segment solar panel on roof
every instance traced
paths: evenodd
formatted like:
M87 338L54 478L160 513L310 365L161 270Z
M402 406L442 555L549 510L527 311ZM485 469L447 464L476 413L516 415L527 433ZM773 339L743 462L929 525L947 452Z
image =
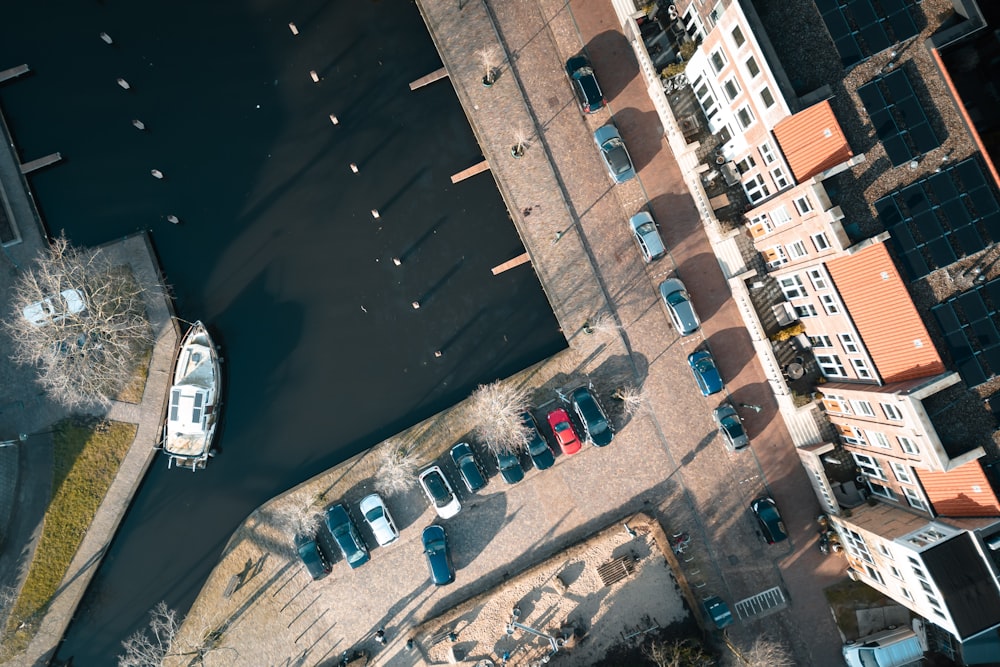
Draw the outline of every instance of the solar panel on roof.
M979 346L983 348L989 348L1000 344L1000 334L990 319L984 319L973 322L970 328L973 335L974 335Z
M897 245L898 249L902 252L916 250L917 246L915 239L906 224L898 224L889 228L890 233Z
M922 183L918 182L901 189L900 194L903 202L912 217L920 212L931 210L930 202L923 190Z
M896 110L900 115L904 125L911 126L925 122L925 115L923 109L915 96L910 96L902 99L897 99L895 106Z
M926 153L941 145L930 123L925 120L923 123L910 127L907 131L915 146L918 154Z
M831 35L834 41L851 36L852 31L848 22L838 7L824 16L824 20Z
M878 17L875 12L870 0L848 0L844 9L853 18L860 28L863 28L878 21Z
M906 6L903 0L879 0L879 3L886 16L896 12L906 10Z
M978 290L971 290L956 297L954 302L956 303L967 321L972 322L989 316L989 312Z
M877 80L863 85L856 90L863 104L869 112L870 115L874 109L876 111L885 105L884 97L878 87Z
M979 165L974 158L969 158L958 164L953 168L957 174L962 185L961 189L967 192L975 188L986 184L985 178Z
M967 209L960 199L953 199L941 205L940 209L944 214L949 223L952 228L958 228L971 224L972 220Z
M878 7L869 0L814 0L841 58L842 65L847 68L888 48L894 43L910 38L918 32L910 14L908 6L901 0L878 0Z
M1000 213L993 213L982 219L983 226L987 234L993 242L1000 243Z
M945 267L957 261L957 257L947 238L941 236L928 242L927 245L932 261L938 268Z
M899 130L891 114L892 113L886 109L869 114L879 140L883 141L899 136Z
M996 199L989 187L983 186L968 192L969 196L976 211L981 216L985 216L1000 210Z
M909 161L913 156L913 154L903 138L899 135L888 139L884 139L882 143L887 155L894 166L899 166Z
M932 307L931 311L940 326L942 333L946 335L960 331L962 326L959 319L950 304L944 303Z
M912 250L914 251L904 253L902 259L912 281L929 274L930 270L920 250Z
M996 310L1000 309L1000 280L994 280L987 283L983 286L982 291L985 292L986 297L991 303L991 310Z
M957 364L959 373L965 383L971 387L984 383L988 379L975 357L971 357Z
M904 6L903 10L889 14L887 21L894 35L897 42L901 42L915 36L919 31L913 19L908 10Z
M874 204L877 214L880 220L885 227L890 227L902 221L903 217L898 207L892 197L888 196L877 200Z
M842 66L846 69L862 61L864 57L860 47L852 35L846 35L839 39L835 40L835 46L837 50L841 55Z
M973 225L965 225L955 230L953 234L964 254L969 255L973 254L983 249L985 245L983 240L979 233Z
M913 217L913 224L926 244L935 239L942 237L945 233L936 215L932 211L926 210L918 213Z
M934 174L928 178L928 182L939 204L943 204L953 199L957 199L959 193L949 173L942 172Z
M881 23L876 22L860 30L860 35L866 47L872 53L878 53L890 47L892 43Z
M816 5L821 14L834 10L839 13L839 3L835 0L815 0Z
M904 69L897 69L881 78L887 87L889 100L899 101L915 94Z
M1000 346L993 346L983 351L981 355L989 368L992 375L995 375L1000 372Z

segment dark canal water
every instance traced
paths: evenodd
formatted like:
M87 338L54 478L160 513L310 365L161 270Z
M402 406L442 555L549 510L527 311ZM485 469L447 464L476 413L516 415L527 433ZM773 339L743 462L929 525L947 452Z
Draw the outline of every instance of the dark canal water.
M534 274L526 267L493 278L490 267L520 254L522 247L488 174L452 187L449 175L478 161L480 153L450 85L444 81L412 94L406 83L441 66L415 5L402 0L96 1L3 2L0 24L0 69L28 62L34 74L3 86L0 98L25 161L60 150L65 161L30 178L50 232L62 230L77 244L101 244L141 229L149 229L182 318L207 320L224 346L229 385L220 454L198 475L166 469L166 458L156 460L90 588L58 656L84 666L113 664L121 640L144 623L146 611L160 600L186 611L233 530L256 505L466 396L477 383L510 374L566 345ZM115 83L120 76L132 86L127 92ZM132 126L133 118L145 123L145 133Z

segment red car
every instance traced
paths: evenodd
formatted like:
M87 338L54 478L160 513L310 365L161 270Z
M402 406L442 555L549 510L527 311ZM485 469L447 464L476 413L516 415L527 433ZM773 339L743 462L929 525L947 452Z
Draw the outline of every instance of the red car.
M566 410L561 407L549 413L547 419L550 426L561 449L563 454L570 455L577 453L581 448L581 442L578 436Z

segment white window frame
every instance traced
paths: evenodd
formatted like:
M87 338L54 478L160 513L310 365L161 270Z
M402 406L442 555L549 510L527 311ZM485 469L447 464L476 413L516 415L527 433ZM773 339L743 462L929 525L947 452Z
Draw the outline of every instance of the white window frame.
M910 506L922 511L929 512L929 507L919 491L911 487L900 487Z
M919 455L920 451L919 447L914 440L906 436L897 436L897 440L899 443L902 450L909 455Z
M807 271L807 274L814 289L820 291L827 289L829 286L827 282L825 274L822 270L814 268Z
M749 104L743 104L735 110L735 116L737 123L744 132L748 129L756 122L756 118Z
M738 98L742 92L742 88L739 83L736 76L732 75L725 80L722 84L721 87L728 101L732 102ZM731 86L732 92L730 89Z
M855 414L862 416L874 418L876 414L870 402L862 399L851 399L849 402Z
M754 56L749 56L744 62L744 67L747 71L748 75L751 80L755 78L761 74L761 69ZM751 68L751 62L753 65Z
M770 213L771 218L776 226L781 226L790 222L791 222L792 218L788 212L787 207L783 205L780 205L772 210Z
M748 223L751 229L759 225L763 228L765 234L774 230L774 226L768 213L764 212L757 215L750 219Z
M758 148L762 158L765 164L773 164L777 159L775 153L769 142L762 142Z
M867 361L861 358L851 358L850 361L855 372L858 377L864 379L872 379L873 375L870 368L868 366Z
M821 370L825 376L843 378L848 377L845 368L836 354L829 355L817 355L816 360L819 365Z
M821 294L819 298L824 309L828 315L832 315L839 314L841 311L838 301L834 295L829 293L825 294Z
M791 186L792 182L784 172L783 168L779 165L770 170L770 175L778 190L782 190Z
M888 403L880 403L880 406L887 419L893 421L903 421L904 417L902 413L894 404Z
M711 119L718 111L718 103L708 79L699 76L692 83L692 90L694 93L697 101L707 119ZM701 94L697 91L704 85L704 94Z
M794 199L794 205L799 214L803 216L814 210L807 195L804 194Z
M740 174L743 174L756 167L756 163L752 155L748 154L745 157L735 162L736 167Z
M706 31L694 3L688 7L684 14L683 18L686 30L690 36L696 40L699 38L703 41L707 35Z
M730 32L730 36L734 45L737 50L746 44L747 40L740 26L736 25Z
M758 92L761 102L765 109L769 109L776 104L776 99L773 93L768 86L763 86ZM765 96L765 94L770 97L770 104Z
M770 195L770 190L762 175L758 174L741 183L750 202L756 204Z
M819 232L810 236L814 246L819 253L830 248L831 246L825 232Z
M720 46L713 50L709 55L709 63L716 74L722 73L728 63L728 59L722 47ZM717 59L721 60L721 64L717 63Z
M793 306L800 319L804 319L819 316L815 307L812 303L807 303L805 304Z
M838 333L837 337L844 351L850 354L857 354L861 351L851 333Z
M809 336L811 345L814 348L833 348L833 343L829 336L824 334L813 336Z
M891 445L886 435L879 431L865 429L864 433L869 444L873 446L885 449L891 449Z
M891 500L895 501L896 497L891 488L875 482L870 477L866 481L871 492L875 495Z
M793 274L780 277L777 282L786 299L802 298L807 296L803 282L798 274Z
M835 404L839 407L835 412L842 414L852 414L851 408L846 398L840 395L832 394L824 394L822 399L826 402Z
M808 252L803 241L797 239L785 245L791 259L799 259L808 256Z
M908 484L912 485L914 483L910 471L909 467L901 463L894 461L890 462L890 466L893 471L894 475L899 482L903 484Z

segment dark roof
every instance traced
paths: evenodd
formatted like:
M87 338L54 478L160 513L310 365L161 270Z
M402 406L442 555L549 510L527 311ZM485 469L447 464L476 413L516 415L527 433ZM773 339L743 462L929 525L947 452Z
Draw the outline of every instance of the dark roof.
M922 557L927 569L943 596L943 602L950 612L961 639L967 638L1000 623L1000 592L997 588L993 574L974 545L972 536L968 533L964 533L924 551Z

